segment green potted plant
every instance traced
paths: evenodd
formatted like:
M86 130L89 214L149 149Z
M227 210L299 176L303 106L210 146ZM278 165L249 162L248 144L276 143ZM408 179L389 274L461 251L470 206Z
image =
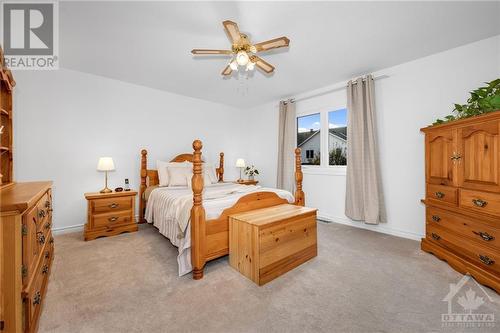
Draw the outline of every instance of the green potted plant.
M254 176L257 175L259 175L259 171L256 169L254 165L250 165L252 166L247 166L244 171L246 175L247 175L249 180L254 180Z
M487 82L485 86L476 89L469 94L471 95L466 104L461 105L455 103L454 114L444 117L444 119L437 119L432 125L436 125L445 123L456 120L475 116L500 110L500 77L490 82Z

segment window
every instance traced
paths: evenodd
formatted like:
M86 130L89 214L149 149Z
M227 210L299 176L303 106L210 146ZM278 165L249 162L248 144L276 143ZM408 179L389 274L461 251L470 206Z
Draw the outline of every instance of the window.
M347 164L347 142L348 138L347 127L348 110L342 103L335 106L318 110L314 113L302 112L297 115L297 146L302 149L301 158L302 165L311 166L315 167L308 169L312 172L325 172L323 168L317 168L318 166L323 167L340 167L339 172L345 172L345 167Z
M302 151L301 161L303 165L320 165L321 139L321 130L320 113L297 117L297 145Z
M347 165L347 109L343 108L338 110L328 112L328 125L329 129L328 134L328 147L329 165Z

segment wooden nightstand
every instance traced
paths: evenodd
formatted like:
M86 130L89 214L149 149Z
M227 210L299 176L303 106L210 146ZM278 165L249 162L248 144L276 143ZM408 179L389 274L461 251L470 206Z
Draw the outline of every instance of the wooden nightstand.
M139 230L136 222L134 212L136 191L122 191L124 192L100 193L85 193L85 197L88 202L88 218L86 226L85 224L84 237L85 241L92 240L98 237L116 235L125 232L131 232Z
M256 180L244 180L240 181L235 181L235 183L245 185L257 185L258 183L258 181Z

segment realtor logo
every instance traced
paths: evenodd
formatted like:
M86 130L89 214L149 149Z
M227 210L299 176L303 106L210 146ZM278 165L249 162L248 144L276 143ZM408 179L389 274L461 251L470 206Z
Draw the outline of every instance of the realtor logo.
M495 318L494 313L489 313L481 310L486 308L486 303L494 303L493 299L488 294L482 286L474 280L471 276L467 274L456 284L450 284L450 290L443 301L448 303L448 313L441 315L442 327L448 327L471 328L490 328L495 327Z
M2 3L1 9L2 25L1 23L2 33L1 34L6 66L12 69L42 70L58 69L58 9L57 2L52 2L46 1L33 3L29 2L7 2Z

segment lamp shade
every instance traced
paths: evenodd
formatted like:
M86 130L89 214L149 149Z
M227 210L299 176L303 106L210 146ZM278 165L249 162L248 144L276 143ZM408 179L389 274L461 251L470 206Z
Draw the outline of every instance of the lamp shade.
M97 169L99 171L111 171L115 170L115 168L113 160L111 157L101 157L98 162Z
M241 158L240 158L238 159L237 159L236 163L236 167L243 168L247 165L245 165L245 160Z

